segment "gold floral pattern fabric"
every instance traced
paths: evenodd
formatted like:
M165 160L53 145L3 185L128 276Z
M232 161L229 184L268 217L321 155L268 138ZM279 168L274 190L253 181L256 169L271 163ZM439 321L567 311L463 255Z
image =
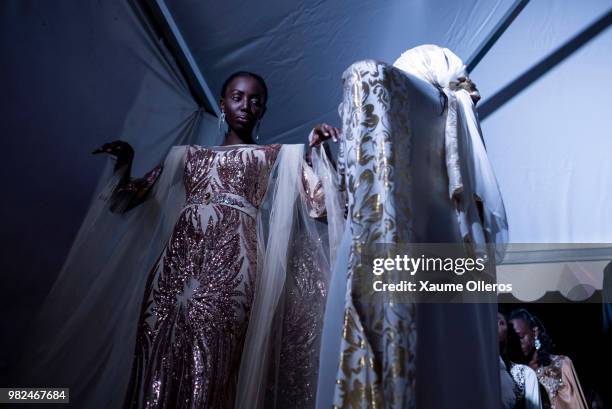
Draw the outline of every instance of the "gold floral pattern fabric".
M348 214L352 240L350 248L341 354L334 397L334 408L415 408L416 349L416 305L409 303L399 304L395 303L377 304L365 302L354 290L354 271L360 264L364 246L375 243L389 243L412 242L412 204L409 196L401 193L411 191L410 166L411 133L409 92L404 92L407 80L402 72L383 63L367 60L352 64L343 74L344 94L341 108L343 135L338 168L341 178L339 185L346 190L348 201Z

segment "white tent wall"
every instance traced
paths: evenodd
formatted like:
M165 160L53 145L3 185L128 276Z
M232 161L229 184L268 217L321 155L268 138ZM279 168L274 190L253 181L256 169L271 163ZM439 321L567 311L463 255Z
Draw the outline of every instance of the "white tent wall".
M222 81L232 72L245 69L260 73L267 81L270 91L269 107L261 127L262 141L267 142L303 142L313 125L319 122L339 123L337 108L341 98L341 74L351 63L364 59L374 59L392 63L407 49L425 43L432 43L448 47L465 60L469 57L512 5L513 0L465 0L459 1L437 0L388 0L384 1L356 0L317 1L309 0L274 0L263 3L238 1L212 2L177 0L165 0L214 94L218 95Z
M603 243L612 241L611 219L612 215L612 165L612 118L607 88L612 74L612 29L609 27L576 50L486 118L482 123L488 151L504 197L510 228L510 242L570 243L574 242ZM484 98L480 105L485 106L489 98L612 10L610 0L570 1L531 1L471 75Z
M2 244L3 280L0 292L0 317L4 335L0 341L0 380L11 379L9 370L18 359L23 331L54 281L86 211L106 160L89 154L93 149L105 142L117 139L128 140L136 150L134 174L138 175L161 161L170 146L198 141L201 135L215 133L216 119L202 112L192 98L180 74L162 44L158 43L132 3L81 1L44 2L14 0L0 3L0 41L3 58L0 68L3 94L0 127L3 143L2 176L9 193L3 196L1 240Z

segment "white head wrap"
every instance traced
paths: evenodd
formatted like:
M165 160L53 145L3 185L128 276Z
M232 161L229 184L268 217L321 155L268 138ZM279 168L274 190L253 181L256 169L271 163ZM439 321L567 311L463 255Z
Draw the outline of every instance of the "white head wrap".
M449 181L449 196L455 201L461 233L466 240L479 244L488 243L503 244L507 242L508 230L505 210L496 179L485 149L473 98L477 101L479 97L476 88L469 79L465 66L461 59L448 49L433 45L423 45L406 51L395 61L394 66L438 88L447 100L447 113L445 133L446 164ZM478 202L483 203L483 221L479 215ZM497 250L498 256L503 254L503 246L498 246Z

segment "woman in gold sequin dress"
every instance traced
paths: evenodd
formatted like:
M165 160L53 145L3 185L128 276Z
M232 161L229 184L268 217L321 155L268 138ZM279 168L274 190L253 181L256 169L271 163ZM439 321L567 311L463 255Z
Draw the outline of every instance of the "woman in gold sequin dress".
M229 77L222 88L220 125L226 121L229 128L222 147L186 147L183 178L186 200L166 246L149 274L142 303L135 355L124 408L208 408L229 409L234 407L244 341L255 295L258 257L257 213L266 193L269 178L282 146L278 144L262 146L255 145L252 136L266 110L267 88L262 78L252 73L240 72ZM136 206L159 173L159 169L140 181L124 180L123 187L114 192L124 192L116 208L129 209ZM304 178L302 188L314 215L320 215L323 205L315 196L316 184L310 189L310 178ZM324 124L315 128L312 146L328 138L337 139L340 130ZM116 153L126 146L117 142L103 146L99 152ZM314 277L322 289L318 294L319 303L322 308L325 292L324 277ZM302 402L304 408L309 402Z

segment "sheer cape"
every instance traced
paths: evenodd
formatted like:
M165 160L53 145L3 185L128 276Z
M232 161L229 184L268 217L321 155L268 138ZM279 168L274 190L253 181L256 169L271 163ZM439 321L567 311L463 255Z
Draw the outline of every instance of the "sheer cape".
M293 407L314 407L314 392L316 388L318 356L325 298L330 277L330 261L334 259L340 235L343 231L342 200L335 185L334 171L322 148L313 151L313 166L324 195L327 223L316 222L309 214L308 205L304 194L300 192L304 151L302 145L284 145L280 153L270 178L266 195L259 209L257 223L258 245L258 269L255 300L252 309L240 368L235 408L240 409L282 407L291 401ZM290 372L301 369L291 365L283 365L279 358L292 359L296 357L283 356L283 350L295 342L306 342L308 356L300 362L308 373L297 375L305 385L280 386L285 376L283 368ZM313 322L300 334L291 334L293 339L285 337L284 330L288 320L298 318L288 313L290 304L314 302L319 305L305 317ZM290 291L292 286L299 286L304 279L319 287L321 297L313 299L307 296L307 288ZM308 265L307 269L320 271L320 276L303 277L299 270L304 263L301 258L315 260L315 265ZM296 394L295 388L304 388ZM293 282L288 281L289 277L294 277ZM312 337L308 340L296 338Z
M70 388L70 400L76 407L113 408L122 406L130 375L139 313L144 288L149 272L170 236L179 213L186 202L183 175L187 146L178 146L171 149L164 162L163 171L148 199L141 205L123 214L109 212L111 195L121 177L121 172L112 173L109 165L103 184L93 201L56 282L32 326L25 355L21 364L20 382L24 385L40 385ZM322 273L320 280L324 298L329 277L329 261L335 250L334 239L342 219L333 219L327 224L310 217L304 195L300 194L304 145L283 145L273 168L266 195L257 215L258 253L258 272L256 292L242 358L236 407L262 407L264 400L271 401L282 399L276 381L284 378L274 351L280 351L284 321L283 308L291 297L287 292L290 282L295 287L291 258L302 254L305 246ZM323 188L333 194L333 169L324 153L315 150L313 165ZM329 195L325 199L329 215L340 215L339 199ZM318 352L318 334L311 343L316 347L309 354ZM316 355L305 357L314 361L316 370ZM307 375L316 382L316 373ZM297 245L290 240L302 238Z

